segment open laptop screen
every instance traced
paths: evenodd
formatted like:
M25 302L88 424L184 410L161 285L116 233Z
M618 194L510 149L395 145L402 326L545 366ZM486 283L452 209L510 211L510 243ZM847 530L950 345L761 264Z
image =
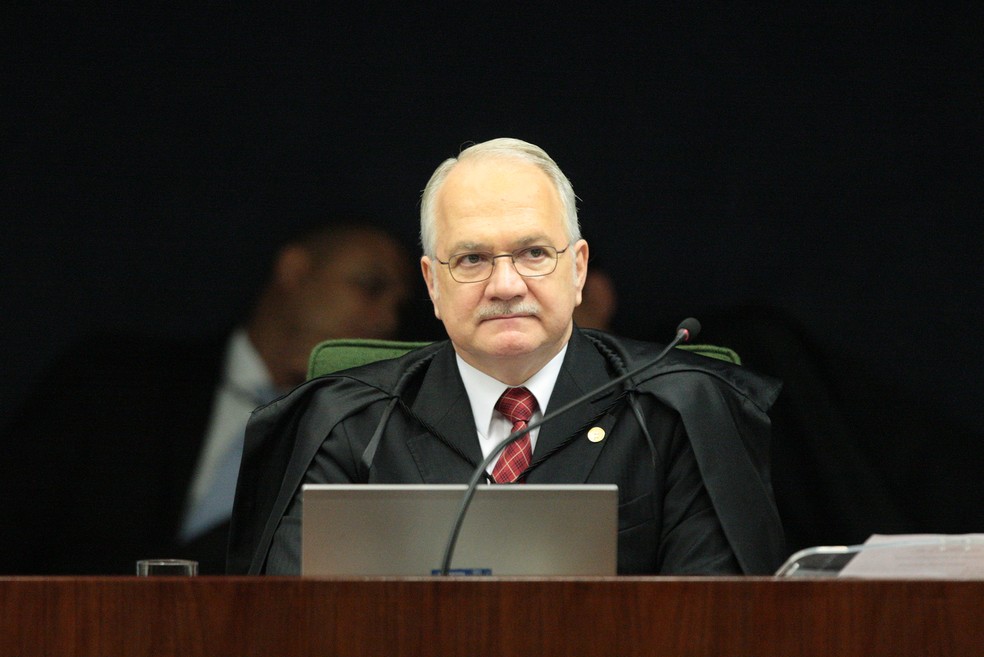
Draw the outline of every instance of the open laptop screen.
M521 485L480 485L464 520L451 565L454 574L509 575L615 575L617 560L617 487L613 485ZM435 574L440 567L451 526L467 486L461 485L306 484L302 493L302 575L355 575L410 576Z

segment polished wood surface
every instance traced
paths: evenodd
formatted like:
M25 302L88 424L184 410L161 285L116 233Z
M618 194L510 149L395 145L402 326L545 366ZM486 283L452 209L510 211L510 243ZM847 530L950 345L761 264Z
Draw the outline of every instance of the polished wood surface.
M908 655L961 656L984 654L984 582L930 581L790 580L763 578L411 579L333 579L224 577L168 578L0 578L0 655L182 655L186 656L251 655L305 656L324 655L657 655L690 656Z

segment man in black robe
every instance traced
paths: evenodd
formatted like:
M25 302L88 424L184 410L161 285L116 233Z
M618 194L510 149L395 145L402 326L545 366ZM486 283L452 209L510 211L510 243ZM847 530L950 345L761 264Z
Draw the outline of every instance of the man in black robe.
M463 483L482 461L517 425L499 398L521 397L530 423L654 357L658 346L575 328L572 319L587 273L588 245L579 234L573 189L553 160L536 146L511 138L474 145L438 167L425 189L421 205L422 273L436 313L451 338L393 360L361 367L311 381L254 414L249 426L231 530L229 572L298 573L300 564L300 488L303 483ZM785 556L768 467L769 422L766 413L779 391L779 383L731 365L689 354L673 353L654 367L546 423L502 452L489 466L486 478L497 483L613 483L619 485L619 572L626 574L770 573Z

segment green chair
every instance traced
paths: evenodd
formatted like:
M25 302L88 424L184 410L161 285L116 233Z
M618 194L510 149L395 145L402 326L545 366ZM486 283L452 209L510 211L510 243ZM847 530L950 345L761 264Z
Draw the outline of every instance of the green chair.
M737 365L742 365L741 359L737 353L730 348L708 344L696 344L688 345L678 345L677 348L701 355L702 356L713 358L731 363Z
M356 366L387 359L396 358L414 349L428 345L431 342L411 342L370 339L337 339L322 342L313 349L309 359L308 378L313 378ZM740 365L741 361L737 353L728 348L712 345L694 344L677 347L703 356L717 359Z

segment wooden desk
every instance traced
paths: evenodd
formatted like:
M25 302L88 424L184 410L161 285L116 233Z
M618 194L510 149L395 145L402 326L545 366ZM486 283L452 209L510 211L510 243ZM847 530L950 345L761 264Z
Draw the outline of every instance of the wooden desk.
M984 654L984 582L925 581L779 580L766 578L417 579L322 579L217 577L184 578L90 577L86 578L0 578L0 655L181 655L185 656L452 655L704 655L725 656L874 655L967 656Z

